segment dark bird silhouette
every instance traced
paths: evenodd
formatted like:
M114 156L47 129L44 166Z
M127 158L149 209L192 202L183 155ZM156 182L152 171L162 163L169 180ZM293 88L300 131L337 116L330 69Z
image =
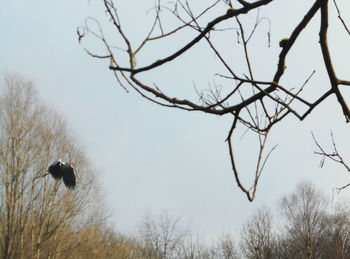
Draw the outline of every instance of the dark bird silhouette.
M76 180L74 163L70 162L69 164L65 163L60 160L57 160L49 166L48 171L56 180L59 180L63 178L63 181L65 185L68 189L74 189L76 185ZM45 176L48 174L44 175Z

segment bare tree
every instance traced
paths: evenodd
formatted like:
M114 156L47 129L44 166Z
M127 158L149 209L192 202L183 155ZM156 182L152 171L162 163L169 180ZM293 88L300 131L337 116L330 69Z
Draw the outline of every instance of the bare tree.
M334 213L328 215L325 219L323 235L320 239L317 249L322 251L319 258L339 258L344 259L350 257L350 219L349 214L350 212L348 206L341 204L337 204L334 209Z
M140 41L128 36L129 30L120 17L120 3L113 0L104 0L103 2L109 21L116 34L105 33L107 27L92 17L87 18L85 24L78 28L79 42L88 34L97 38L102 43L103 51L85 50L94 58L110 60L109 68L114 74L119 84L127 91L132 89L151 102L167 107L221 116L227 115L232 117L232 124L228 131L226 138L233 172L237 184L250 201L254 200L259 180L267 159L274 148L267 149L267 139L272 128L289 117L294 117L301 121L311 115L314 110L332 96L336 96L336 103L342 111L346 122L350 121L350 111L341 91L341 87L350 85L350 81L338 77L334 67L327 39L330 10L336 14L345 34L350 32L335 0L316 0L307 4L308 8L289 35L278 43L271 41L270 21L268 17L261 17L259 11L269 8L276 1L270 0L259 0L251 1L239 0L233 1L213 0L201 9L196 8L191 0L178 0L170 4L157 0L153 9L154 18L150 28L144 28L145 36ZM202 53L213 53L223 70L213 71L213 76L223 83L207 89L197 90L199 101L194 101L192 97L187 95L179 97L165 85L160 85L147 81L144 76L152 72L157 73L159 68L171 63L185 61L185 54L203 42L207 44ZM314 76L315 71L303 74L304 82L297 85L293 82L288 83L281 81L286 73L287 60L304 30L308 28L314 19L319 25L319 46L324 68L328 76L328 89L322 90L317 86L312 95L303 95L303 89L313 87L309 79ZM237 159L235 137L242 128L256 135L257 148L256 163L251 184L247 186L241 179ZM279 44L280 50L276 52L277 67L270 71L271 78L267 79L261 75L266 75L266 59L257 64L258 57L252 54L252 43L262 49ZM164 44L171 43L182 37L183 33L187 33L187 41L164 56L152 56L150 60L144 58L152 47L160 43ZM236 39L240 47L231 45L236 54L232 63L231 50L224 47L219 42L223 39ZM265 36L256 32L259 26L266 30ZM300 68L288 66L288 72ZM236 66L237 62L244 65ZM144 24L138 24L140 29ZM332 4L335 8L330 9Z
M321 238L324 234L325 228L325 220L327 216L326 211L327 201L322 193L314 188L310 183L304 182L298 184L295 192L282 198L279 204L282 214L286 221L286 226L288 242L290 247L289 249L293 251L293 258L319 258L322 254L322 249L319 245Z
M5 79L5 84L0 101L0 209L1 222L0 227L0 254L2 258L59 258L63 250L69 251L71 247L66 246L66 241L62 237L73 228L77 228L88 221L89 210L100 208L95 201L99 192L93 193L96 189L94 183L94 173L81 149L70 135L65 123L58 115L41 103L31 83L24 80L19 75L8 75ZM48 165L58 158L68 158L68 153L72 156L77 165L77 170L84 173L79 175L78 186L74 192L61 187L61 182L48 177L42 177L46 174Z
M272 232L272 213L265 207L258 210L248 221L243 227L241 234L241 249L243 254L245 258L258 259L262 259L273 258L273 250L274 236Z
M222 232L218 237L216 247L212 248L214 251L214 255L216 255L212 258L232 259L236 259L239 258L235 243L236 243L230 232Z
M176 253L180 248L185 238L188 234L187 230L182 230L179 225L179 218L174 218L170 216L168 212L162 212L159 216L155 216L149 212L146 212L143 220L141 223L139 228L140 236L140 240L147 252L146 257L149 258L176 258Z
M187 234L178 247L177 252L177 257L179 258L188 259L192 259L203 258L204 250L206 250L205 246L201 243L201 241L199 237L195 235L191 232L189 230Z

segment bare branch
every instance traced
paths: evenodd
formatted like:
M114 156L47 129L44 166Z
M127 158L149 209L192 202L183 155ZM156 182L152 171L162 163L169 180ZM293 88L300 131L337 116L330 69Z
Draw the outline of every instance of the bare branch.
M120 52L110 45L105 37L99 24L97 32L87 28L85 32L90 32L102 42L107 54L98 54L87 51L92 57L103 59L110 58L110 64L109 69L112 70L119 84L125 89L131 88L144 98L158 105L190 111L196 111L219 116L228 114L234 117L226 139L230 153L230 159L236 183L250 201L254 200L259 180L267 160L276 146L267 152L265 148L268 135L273 127L290 116L294 116L301 121L310 115L312 111L327 99L330 95L335 94L337 100L343 111L346 121L350 121L350 111L339 88L340 85L350 85L350 80L338 79L332 63L327 41L328 19L328 0L315 0L287 38L282 39L279 43L280 49L277 61L277 66L272 72L271 80L259 80L256 66L250 51L251 44L255 39L258 26L264 21L268 21L268 44L265 48L270 47L271 23L268 17L260 18L260 8L272 3L272 0L257 0L250 3L243 0L236 0L242 6L235 10L230 0L217 0L200 11L193 9L189 1L176 1L171 8L164 5L158 0L152 10L154 10L152 24L134 52L132 48L133 42L127 37L126 28L122 27L117 10L117 5L111 0L104 0L106 10L111 22L126 48L116 47L126 53L130 62L120 63L125 57L118 59ZM149 83L144 81L142 75L149 71L153 71L169 62L180 60L181 56L203 40L207 41L206 50L213 52L216 58L215 62L223 66L219 68L226 72L212 72L225 83L211 85L197 89L198 84L193 84L200 101L194 101L188 96L175 97L168 94L167 88L154 82ZM322 92L314 89L312 96L303 94L306 87L312 88L311 78L315 75L315 70L306 76L306 80L301 84L290 87L285 83L279 83L286 72L287 58L301 34L309 25L311 21L319 10L321 15L319 33L321 50L324 64L328 74L330 87ZM253 133L259 146L254 174L254 180L250 189L241 183L234 152L237 148L233 144L231 139L238 125L243 126L245 133L249 132ZM178 32L189 28L194 34L186 42L177 49L167 54L164 58L154 57L154 61L138 68L135 63L135 58L146 45L150 46L158 40L171 40L169 36L175 37ZM217 39L220 34L236 37L240 45L238 58L246 64L239 67L232 64L232 56L227 55L224 48ZM178 24L170 29L165 24L166 14L176 18ZM333 0L338 16L344 27L348 31L335 0ZM246 22L248 15L254 12L254 21ZM341 163L341 157L327 155ZM211 15L218 9L220 13L212 19ZM83 36L83 32L78 30L79 40ZM223 14L222 6L230 7ZM233 22L233 26L226 26L228 21ZM303 105L305 110L300 110L299 104Z

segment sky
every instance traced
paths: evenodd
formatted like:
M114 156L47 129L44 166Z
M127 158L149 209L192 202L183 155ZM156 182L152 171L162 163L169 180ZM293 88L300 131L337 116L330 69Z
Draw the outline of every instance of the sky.
M127 233L134 233L144 213L148 210L155 214L165 211L176 217L180 217L182 222L196 232L211 236L223 231L237 230L258 207L269 206L276 210L276 203L282 195L290 193L300 180L309 180L329 197L334 197L334 189L350 182L350 177L343 167L326 161L324 168L319 167L320 158L314 154L316 148L311 136L311 130L323 145L329 148L331 129L345 159L350 161L349 138L350 131L334 98L330 98L302 123L291 117L273 130L269 145L279 145L267 164L259 184L256 200L251 204L236 185L230 163L228 150L225 141L231 122L231 117L221 117L160 107L142 98L134 92L126 93L119 85L108 68L110 62L95 59L86 54L84 47L101 52L101 46L91 37L84 38L80 46L78 42L76 28L85 22L86 17L94 17L101 21L107 35L113 39L115 34L106 21L102 3L96 0L57 1L32 0L1 0L0 19L0 73L18 73L35 84L42 99L60 113L65 119L97 170L101 186L116 230ZM206 44L200 43L180 60L144 76L144 81L157 83L170 94L185 94L198 101L193 85L205 88L214 83L213 74L221 69L215 64L214 55L206 52ZM261 44L253 45L251 52L259 69L256 76L269 81L277 63L279 40L288 36L293 28L303 16L313 1L294 1L280 0L261 10L259 15L271 17L271 47L260 49ZM287 60L287 68L293 68L283 77L282 82L290 86L302 84L312 71L316 69L316 75L310 82L310 88L305 94L310 95L319 89L330 87L322 63L318 41L318 16L309 28L305 31ZM120 1L120 17L132 40L139 41L145 35L152 16L147 10L154 5L154 0L132 1ZM334 16L330 25L329 42L338 76L346 79L350 61L347 52L350 37L341 31L341 27L331 7ZM175 41L157 44L145 50L136 61L141 66L164 56L186 43L192 34L185 33ZM252 172L248 170L254 154L248 138L241 141L239 156L245 176ZM243 66L231 52L232 44L225 38L218 38L217 42L232 56L232 66ZM350 193L350 188L335 195L335 200L348 200ZM193 8L200 10L208 1L193 1ZM350 2L343 0L338 3L344 11L350 8ZM343 89L344 96L349 100L350 93ZM260 34L266 33L266 26L261 26ZM210 13L211 17L222 13Z

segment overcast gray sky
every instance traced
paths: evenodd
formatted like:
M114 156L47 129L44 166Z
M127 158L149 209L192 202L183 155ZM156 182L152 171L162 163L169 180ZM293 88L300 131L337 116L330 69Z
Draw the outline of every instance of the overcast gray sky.
M332 129L343 155L350 161L349 142L350 131L334 98L331 98L315 111L313 115L302 123L292 117L273 130L270 145L279 145L269 161L260 181L256 201L250 203L237 187L230 167L228 150L224 141L231 123L231 118L192 113L160 107L143 99L132 91L128 94L118 85L108 68L109 62L93 59L84 52L84 47L93 47L96 51L103 50L90 38L83 39L82 45L78 44L76 29L88 15L102 20L105 16L100 1L78 0L74 1L14 0L2 0L0 12L0 72L21 73L26 78L33 81L44 101L53 107L64 117L98 170L101 184L117 230L124 232L134 231L146 208L156 213L166 210L179 217L195 231L210 235L226 230L238 229L255 208L265 205L275 208L277 199L294 189L296 183L301 180L309 180L331 197L333 188L350 182L349 176L344 169L329 162L321 169L319 165L320 158L312 154L316 148L311 137L312 130L323 144L330 144L329 133ZM200 45L185 55L183 61L167 66L144 78L158 84L171 93L176 86L196 100L193 82L204 88L213 83L213 75L219 68L211 66L214 55L203 52L204 45ZM264 60L264 71L258 75L267 80L271 80L270 76L277 63L278 41L288 35L314 1L297 1L281 0L261 10L261 16L270 16L272 25L271 49L251 49L258 61ZM301 85L315 68L317 75L310 81L311 93L319 88L329 87L320 56L317 18L302 36L287 61L287 68L294 67L283 79L284 83ZM131 1L121 1L121 19L131 38L137 40L147 32L145 26L152 13L145 14L155 0ZM332 20L329 40L335 67L339 75L349 80L350 56L341 50L347 51L350 41L348 35L339 33L341 27L337 19ZM168 51L186 42L185 36L173 44L163 45L148 49L146 54L137 61L143 64L164 57ZM251 146L242 144L240 157L245 164L251 164L253 152ZM337 199L346 199L350 193L349 188L337 195ZM344 9L350 9L350 3L344 0L338 2ZM205 5L205 1L193 1L193 7ZM242 164L244 174L252 173ZM222 38L222 44L229 48L227 40ZM266 33L266 27L262 26L261 33ZM200 59L198 66L192 65ZM344 96L349 97L349 91Z

